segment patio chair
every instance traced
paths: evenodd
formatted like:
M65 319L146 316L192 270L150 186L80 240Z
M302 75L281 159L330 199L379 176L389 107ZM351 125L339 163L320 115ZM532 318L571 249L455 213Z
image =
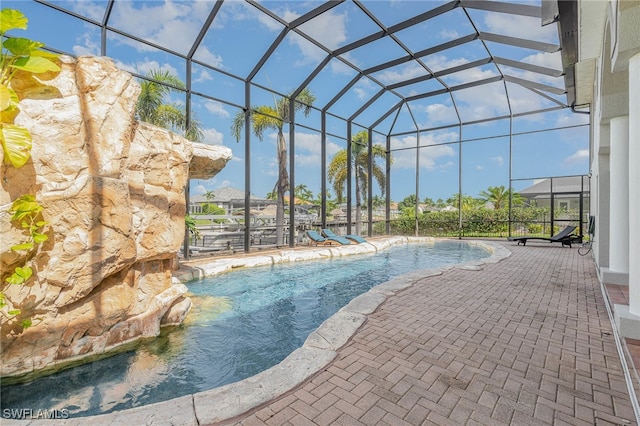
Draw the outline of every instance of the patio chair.
M306 233L309 239L309 245L330 245L334 242L333 241L320 235L317 231L311 230L307 230Z
M350 234L352 235L347 235L343 237L347 239L359 244L368 242L362 237L357 235ZM322 233L325 237L330 237L334 238L336 237L340 238L340 236L339 236L329 229L324 229L323 228Z
M556 234L551 237L526 236L512 237L508 237L508 241L516 241L519 246L521 242L525 247L528 240L539 240L551 242L560 242L563 247L567 246L571 247L573 243L581 242L582 237L577 235L572 235L577 226L568 226Z
M347 235L344 237L355 242L359 244L368 242L364 238L358 235L353 234Z
M339 243L343 245L346 245L351 244L351 240L346 237L339 236L329 229L322 229L322 235L327 238L331 240L337 241Z

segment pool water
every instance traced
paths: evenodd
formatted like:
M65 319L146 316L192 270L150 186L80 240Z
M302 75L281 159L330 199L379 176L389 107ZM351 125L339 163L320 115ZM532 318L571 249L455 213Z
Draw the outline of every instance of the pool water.
M328 260L302 262L265 267L245 268L187 284L195 307L183 325L163 331L160 337L143 342L132 350L56 373L28 383L1 386L1 409L22 408L49 410L66 410L72 418L116 411L162 401L210 389L250 377L278 363L303 344L309 334L351 300L375 286L404 273L475 260L490 255L485 249L462 242L446 241L433 244L410 244L392 247L374 255L357 255Z

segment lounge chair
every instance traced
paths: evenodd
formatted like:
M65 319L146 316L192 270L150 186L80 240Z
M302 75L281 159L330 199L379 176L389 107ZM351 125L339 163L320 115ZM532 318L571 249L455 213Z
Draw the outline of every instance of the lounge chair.
M524 246L528 240L539 240L551 242L560 242L563 247L567 246L571 247L572 243L581 242L581 237L576 235L572 235L577 226L568 226L556 234L551 237L524 236L514 237L508 237L508 241L516 241L519 246L521 242Z
M367 242L365 239L357 235L347 235L343 237L358 244ZM322 229L322 235L328 238L342 238L329 229Z
M327 238L331 240L335 241L343 245L347 245L351 244L351 240L347 238L336 234L330 230L328 229L322 229L322 235Z
M316 246L319 245L330 245L334 242L333 241L320 235L317 231L309 230L307 230L306 233L309 239L309 245L315 244Z

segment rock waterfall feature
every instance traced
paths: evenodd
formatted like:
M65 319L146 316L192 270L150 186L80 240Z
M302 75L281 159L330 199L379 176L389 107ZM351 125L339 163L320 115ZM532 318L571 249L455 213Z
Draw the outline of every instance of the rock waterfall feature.
M0 196L0 265L3 283L17 265L24 263L24 255L9 248L24 239L24 231L11 221L11 202L25 193L34 194L44 209L48 237L30 261L35 274L24 286L3 284L8 306L3 310L19 308L34 324L23 331L19 325L2 316L1 376L15 376L102 354L137 339L158 335L161 326L179 324L190 310L191 302L185 295L187 288L171 277L184 236L186 207L184 190L190 177L206 179L218 173L231 158L231 150L222 146L201 146L171 132L133 119L140 86L129 73L117 69L111 59L85 56L76 59L62 56L62 72L31 78L15 78L12 85L22 101L15 122L29 129L33 138L32 157L24 167L16 169L2 162Z

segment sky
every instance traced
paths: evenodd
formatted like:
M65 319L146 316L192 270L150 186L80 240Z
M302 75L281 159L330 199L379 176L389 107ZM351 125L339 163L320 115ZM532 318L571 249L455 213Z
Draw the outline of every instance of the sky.
M347 118L354 116L352 135L380 121L374 130L373 143L386 144L386 135L390 134L393 163L391 167L391 200L399 201L418 190L419 198L448 199L461 188L464 195L476 196L490 186L509 185L510 169L515 190L529 187L536 178L588 174L588 115L572 113L570 109L524 116L519 113L558 106L557 102L567 102L564 95L526 89L517 83L501 81L413 100L382 120L401 98L388 92L376 98L382 84L389 85L425 75L425 68L413 60L371 73L372 79L361 78L327 109L327 161L346 145ZM351 1L344 2L298 27L305 37L290 31L261 67L256 66L282 31L283 24L242 0L225 1L195 52L190 51L215 2L211 1L137 1L117 0L109 19L106 54L122 69L141 75L153 69L169 70L186 82L187 65L183 57L191 53L196 61L211 65L214 69L192 64L192 108L205 133L205 143L230 147L234 157L220 173L212 179L191 181L191 195L224 187L245 188L245 162L247 158L243 141L237 142L230 131L233 119L244 103L246 78L252 75L251 106L272 105L279 96L295 91L327 56L327 52L308 40L314 40L334 51L381 30ZM555 44L559 43L556 25L540 27L540 19L469 8L459 8L393 34L400 43L385 37L331 59L307 86L316 98L315 109L307 118L301 113L296 114L295 143L295 185L303 184L316 195L321 189L321 110L358 74L348 63L362 70L406 56L408 51L417 52L476 32L466 14L470 15L479 31ZM2 7L19 9L29 18L29 28L10 34L37 40L56 50L75 55L100 55L101 31L96 24L102 22L107 1L54 1L50 3L88 19L89 23L32 1L2 1ZM496 56L557 70L562 69L560 52L549 53L487 41L475 40L422 57L423 65L436 72L488 58L487 48ZM514 67L485 64L396 88L398 95L407 97L497 76L501 72L517 79L524 79L562 89L563 77L546 76ZM261 140L252 135L250 193L261 197L273 190L277 178L276 133L268 130ZM362 1L363 5L387 27L443 5L445 1ZM263 7L289 23L323 3L321 1L259 1ZM123 36L123 32L174 51L177 56ZM509 107L516 118L484 122L479 120L509 115ZM185 95L175 93L170 101L185 104ZM523 1L517 3L539 5L540 1ZM374 195L381 195L380 189L374 185ZM367 109L359 113L362 106L370 102ZM436 130L416 132L415 128ZM52 25L65 30L51 30Z

